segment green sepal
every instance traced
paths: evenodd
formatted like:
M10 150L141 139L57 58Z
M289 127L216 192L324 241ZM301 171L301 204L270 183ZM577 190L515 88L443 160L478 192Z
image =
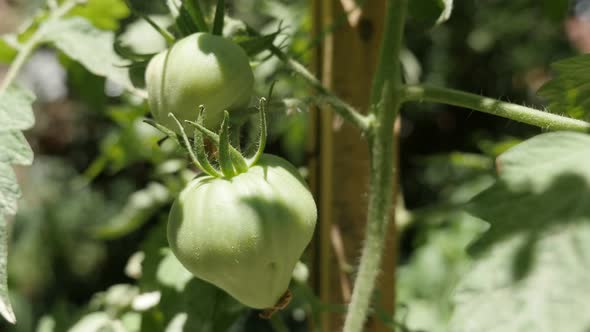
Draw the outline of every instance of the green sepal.
M230 145L229 150L230 150L230 154L238 172L240 173L244 172L248 170L247 162L241 154L237 149ZM220 139L219 135L215 133L201 125L193 121L185 120L185 122L193 126L196 130L200 131L203 135L209 139L219 148L220 143Z
M224 175L214 168L209 161L207 155L205 148L203 136L202 132L198 130L194 130L194 151L195 149L197 159L202 167L204 172L211 176L216 177L221 177ZM197 119L197 124L203 125L204 119L203 112L204 114L204 107L202 104L199 108L199 111Z
M210 31L205 20L203 12L199 4L198 0L183 0L183 4L179 11L182 16L183 8L186 16L187 13L189 20L194 27L195 32L205 32Z
M225 11L225 1L223 0L217 0L216 10L212 29L212 34L221 36L223 32L224 21Z
M221 170L225 177L230 178L237 174L236 173L233 166L232 159L230 155L230 150L229 127L229 113L226 111L224 111L224 117L221 125L219 147L219 163Z
M267 130L266 107L267 101L265 97L260 98L259 105L259 131L260 133L259 138L259 142L257 150L254 156L248 160L248 167L252 167L260 158L263 154L265 149L267 138Z
M194 153L193 148L185 131L183 126L173 113L169 113L168 116L172 118L176 123L178 126L181 133L181 137L185 145L191 159L195 166L201 170L204 171L204 169L199 162Z

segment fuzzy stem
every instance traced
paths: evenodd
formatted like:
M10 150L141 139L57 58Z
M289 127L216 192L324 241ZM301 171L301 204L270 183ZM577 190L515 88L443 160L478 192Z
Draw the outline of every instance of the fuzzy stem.
M586 132L590 132L590 123L527 107L477 95L447 88L442 88L423 85L417 85L413 86L403 86L401 89L404 101L426 101L442 103L470 109L506 118L550 130L568 130Z
M400 64L398 60L402 42L406 8L406 0L388 0L387 15L377 74L373 83L371 99L371 110L373 118L368 136L371 160L368 217L364 245L350 303L343 328L343 332L358 332L364 330L363 325L366 320L372 295L380 268L392 204L394 169L393 161L394 149L393 138L394 122L401 104L399 89L401 82Z
M325 87L311 72L306 69L304 65L291 58L275 46L271 46L270 51L282 61L295 73L302 78L322 95L324 96L326 101L333 106L333 110L345 120L348 121L364 132L368 131L369 125L368 118L360 113L354 108L339 98L332 92Z
M12 63L5 76L4 80L0 86L0 94L3 94L6 90L14 81L22 68L30 56L43 41L45 32L45 28L47 24L62 17L82 2L78 0L69 0L64 3L53 11L51 13L49 17L20 48L16 57Z

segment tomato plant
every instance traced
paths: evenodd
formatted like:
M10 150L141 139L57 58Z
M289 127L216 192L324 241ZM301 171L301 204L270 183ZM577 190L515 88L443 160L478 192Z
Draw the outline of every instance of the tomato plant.
M343 324L344 332L378 331L520 332L538 330L588 332L590 213L590 150L590 89L587 83L590 55L580 55L549 65L549 60L564 55L564 28L577 49L588 52L586 0L483 2L436 0L326 1L309 16L300 1L234 0L230 12L245 21L229 17L225 1L166 0L169 13L145 0L137 11L130 0L63 0L41 2L38 12L13 34L0 36L0 62L11 63L0 86L0 314L12 325L7 331L59 331L80 332L240 331L336 330ZM305 173L281 157L281 143L266 145L268 107L274 136L300 115L298 128L285 135L298 150L309 136L315 142L307 149L313 193L307 188ZM544 107L525 106L446 87L440 83L465 87ZM367 145L369 166L364 177L357 165L356 143ZM320 80L302 64L311 53L322 76ZM16 82L33 74L51 79L22 87ZM424 164L414 162L416 152L437 151ZM250 101L261 94L258 124ZM14 217L21 188L25 195L23 209ZM351 205L361 206L366 218L347 212ZM303 126L308 108L317 126ZM358 224L366 227L362 241L355 235ZM31 88L39 98L34 117ZM350 256L362 249L357 268ZM396 118L406 135L396 136ZM33 146L38 149L34 167L22 169L33 162ZM346 188L346 203L340 200L339 189ZM459 11L455 21L446 22L454 9ZM427 148L416 148L418 134ZM313 237L318 243L304 253ZM479 113L454 113L461 108ZM318 236L313 236L319 211ZM313 194L321 198L318 212ZM69 162L47 161L56 157Z
M174 130L178 129L168 115L171 112L181 120L195 120L199 104L207 108L205 126L209 128L217 128L221 121L224 110L236 110L247 106L253 91L253 75L246 52L239 46L228 39L208 33L200 32L183 38L174 43L170 48L158 54L150 61L145 74L150 108L152 114L156 120Z

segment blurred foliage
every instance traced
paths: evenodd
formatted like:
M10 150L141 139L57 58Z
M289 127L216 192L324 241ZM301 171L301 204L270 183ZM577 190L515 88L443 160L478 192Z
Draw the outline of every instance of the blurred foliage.
M65 73L63 80L43 85L68 87L65 95L53 100L42 100L37 106L37 127L27 135L37 154L33 167L17 171L25 192L18 215L13 220L9 272L11 295L20 324L12 327L0 322L1 331L201 331L307 331L306 320L322 311L343 311L341 307L320 303L306 284L306 276L293 282L294 302L270 323L257 318L257 312L244 308L215 287L191 277L166 249L165 229L166 213L173 197L195 173L187 168L186 159L170 141L160 142L162 135L141 121L149 112L139 96L144 67L131 67L131 81L127 75L128 59L112 46L114 41L137 54L152 54L166 47L165 40L144 21L130 14L120 0L90 0L87 6L72 12L72 16L50 26L47 41L58 48L57 64ZM411 331L447 331L454 307L451 296L460 277L466 275L473 263L465 249L486 227L461 210L466 203L483 192L495 190L494 158L540 130L485 115L442 105L409 104L403 112L401 181L409 214L401 239L397 324ZM530 105L541 105L545 101L534 94L553 75L548 63L577 54L570 46L562 28L568 8L568 0L538 1L528 0L450 1L410 1L416 7L434 3L431 11L415 10L409 22L402 62L406 80L453 87ZM309 88L281 66L280 62L264 51L254 57L257 96L267 96L270 84L276 81L271 104L269 152L282 155L301 167L306 163L305 150L308 116L306 111ZM225 35L238 36L246 24L266 35L279 31L274 44L304 63L310 62L317 40L310 40L312 21L307 1L267 0L228 1ZM23 3L30 20L23 23L19 34L0 38L0 62L11 62L16 51L11 40L27 40L46 13L37 11L40 2ZM164 1L130 1L136 9L167 29L175 22ZM211 22L213 1L201 1L206 21ZM555 111L585 118L587 110L565 109ZM31 81L47 82L43 71L33 69ZM580 71L577 64L555 67L559 71ZM451 6L454 14L444 24L433 26L436 21L442 21ZM544 88L546 92L563 84L558 78ZM551 102L562 100L550 93L543 94ZM36 69L50 65L44 57ZM583 98L583 93L564 96L570 98ZM565 83L584 88L579 81ZM124 87L135 89L134 93L124 93ZM39 86L30 86L39 95ZM487 260L481 268L488 272Z

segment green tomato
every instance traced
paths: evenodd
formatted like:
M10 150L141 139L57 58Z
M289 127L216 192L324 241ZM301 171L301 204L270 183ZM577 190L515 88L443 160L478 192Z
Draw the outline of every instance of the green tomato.
M197 277L216 285L247 306L254 308L272 308L287 289L295 266L312 237L317 217L316 206L312 196L294 166L283 159L270 155L263 155L259 161L246 172L229 179L206 176L194 178L180 194L171 209L168 226L168 241L173 252L182 264Z
M197 117L199 105L204 105L206 110L205 117L205 126L214 130L221 122L224 110L234 110L247 106L253 91L254 78L247 54L240 46L225 38L205 33L196 33L177 41L171 48L160 53L151 59L147 67L145 76L150 108L155 120L170 129L179 132L176 124L167 114L172 113L180 120L190 120L194 121Z

